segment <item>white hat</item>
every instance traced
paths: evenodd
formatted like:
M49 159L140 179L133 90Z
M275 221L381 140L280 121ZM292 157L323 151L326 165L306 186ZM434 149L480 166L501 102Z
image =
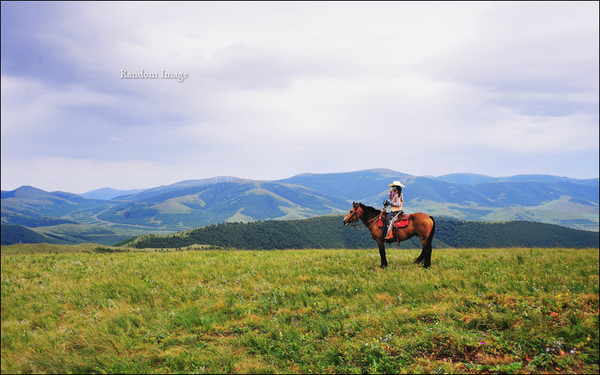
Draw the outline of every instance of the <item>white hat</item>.
M397 180L395 181L388 186L390 187L395 186L402 187L406 187L399 181Z

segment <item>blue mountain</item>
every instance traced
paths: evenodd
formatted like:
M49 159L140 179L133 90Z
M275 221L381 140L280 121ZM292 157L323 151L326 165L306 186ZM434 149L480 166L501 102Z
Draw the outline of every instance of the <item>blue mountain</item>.
M189 180L145 190L132 192L106 199L92 199L66 192L48 192L27 186L11 191L2 191L2 223L22 225L31 228L71 223L91 224L120 229L128 229L151 233L158 231L179 231L218 223L297 219L329 214L346 213L352 201L357 201L380 208L387 195L388 185L393 179L404 182L405 212L426 212L434 216L445 216L464 220L493 221L523 220L561 225L577 229L598 230L599 220L599 179L576 179L545 175L522 175L503 177L495 177L473 174L453 174L436 177L411 175L387 169L373 169L345 173L303 174L275 181L256 181L230 177L216 177L211 179ZM114 191L105 191L111 195L118 194Z

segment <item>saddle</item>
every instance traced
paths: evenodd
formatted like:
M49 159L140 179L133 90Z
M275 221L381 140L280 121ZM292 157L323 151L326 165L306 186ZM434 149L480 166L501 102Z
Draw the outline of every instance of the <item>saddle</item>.
M407 226L408 224L410 215L403 212L396 218L394 225L395 228L403 228ZM378 227L383 228L385 221L386 218L388 213L384 212L379 216L378 223Z

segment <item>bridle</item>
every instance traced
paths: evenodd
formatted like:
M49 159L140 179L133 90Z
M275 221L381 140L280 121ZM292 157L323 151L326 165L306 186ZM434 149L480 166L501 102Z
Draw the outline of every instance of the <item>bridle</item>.
M361 205L357 205L356 210L353 206L353 209L345 216L345 220L349 223L346 225L350 225L358 229L359 229L360 223L357 223L360 218L361 218L363 213L363 209ZM379 218L381 214L380 214L371 219L366 223L365 224L367 230L370 230L373 225L375 220ZM351 211L354 210L354 212Z
M360 218L362 215L362 207L358 205L357 206L356 210L353 206L353 209L346 215L345 219L348 223L349 224L353 224L355 227L359 224L355 224ZM359 212L360 209L360 214Z

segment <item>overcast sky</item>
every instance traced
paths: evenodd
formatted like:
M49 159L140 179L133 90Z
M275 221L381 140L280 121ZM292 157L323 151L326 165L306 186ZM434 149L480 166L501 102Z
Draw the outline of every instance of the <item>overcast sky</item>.
M384 167L419 176L467 172L498 176L531 173L590 178L599 175L599 2L280 2L218 2L178 3L74 2L1 2L1 181L3 191L29 184L50 191L59 190L80 193L107 186L119 189L146 188L187 180L222 176L274 180L302 173L331 173ZM185 80L158 78L126 78L122 75L139 72L188 74Z

